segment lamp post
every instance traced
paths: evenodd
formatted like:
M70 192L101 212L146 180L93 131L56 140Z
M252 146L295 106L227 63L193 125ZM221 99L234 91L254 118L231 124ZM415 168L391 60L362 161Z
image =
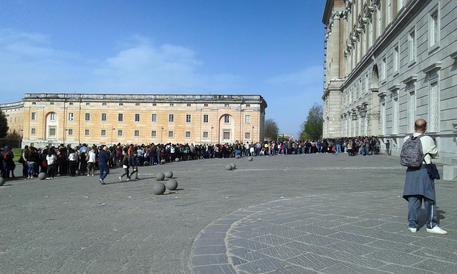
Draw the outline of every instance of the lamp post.
M252 143L255 139L254 130L254 126L252 126L251 135L252 133L251 142Z
M161 134L160 143L163 143L163 133L164 127L161 127Z

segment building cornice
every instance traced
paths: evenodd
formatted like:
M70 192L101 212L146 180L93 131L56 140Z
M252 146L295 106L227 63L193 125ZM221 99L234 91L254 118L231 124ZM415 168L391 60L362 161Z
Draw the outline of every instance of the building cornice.
M426 74L431 72L437 70L441 69L441 62L439 61L434 63L433 63L429 65L423 69L423 72L426 73Z
M387 89L390 90L388 91L394 92L400 89L402 87L398 84L394 85L393 85Z
M9 109L22 108L24 104L23 103L22 101L18 101L20 102L16 102L0 104L0 109Z
M403 80L403 83L406 84L411 83L417 81L417 75L412 75Z
M375 53L391 40L393 36L399 35L398 29L406 26L405 21L409 20L410 16L409 15L416 11L416 10L422 6L423 8L429 0L422 0L420 1L409 1L407 5L403 9L396 19L388 26L380 37L378 37L374 44L361 60L346 78L343 88L347 87L361 72L363 68L364 68L369 64L370 60L374 59Z
M326 25L328 24L329 20L330 19L334 4L334 0L327 0L326 3L324 10L324 13L322 19L322 23Z
M105 102L109 101L118 102L145 102L168 103L185 103L189 102L200 103L212 103L216 102L231 103L255 103L262 104L267 108L267 103L261 95L214 95L192 94L102 94L80 93L26 93L24 97L24 102L35 101L101 101Z

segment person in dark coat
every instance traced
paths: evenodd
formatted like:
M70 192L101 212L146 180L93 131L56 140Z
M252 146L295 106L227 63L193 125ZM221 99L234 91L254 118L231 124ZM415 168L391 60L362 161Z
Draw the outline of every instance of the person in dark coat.
M108 167L108 163L110 159L110 154L107 146L105 146L100 150L99 157L99 169L100 173L99 178L99 182L103 185L107 184L104 181L107 176L109 172Z

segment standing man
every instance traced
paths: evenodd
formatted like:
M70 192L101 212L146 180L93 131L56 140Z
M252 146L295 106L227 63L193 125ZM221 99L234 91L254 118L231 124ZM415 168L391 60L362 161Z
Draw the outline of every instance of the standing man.
M427 122L423 119L419 119L415 121L415 133L411 136L406 136L401 153L401 160L402 164L408 166L406 174L403 196L408 202L408 228L411 233L416 233L418 224L418 217L423 199L425 210L425 223L427 232L437 234L447 234L447 232L438 226L438 217L436 211L436 203L434 179L431 179L427 171L426 165L431 163L431 159L438 155L438 151L434 140L429 136L425 135L427 127Z
M106 181L104 181L108 174L108 162L110 158L110 153L108 152L108 148L107 146L103 146L99 153L99 169L100 173L99 178L99 182L103 185L107 184L104 182Z

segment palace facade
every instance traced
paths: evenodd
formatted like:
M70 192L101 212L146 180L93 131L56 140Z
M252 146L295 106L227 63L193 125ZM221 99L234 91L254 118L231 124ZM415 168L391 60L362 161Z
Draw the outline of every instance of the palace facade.
M380 136L384 151L388 142L393 155L399 154L404 137L412 133L415 119L424 117L428 122L428 131L436 140L440 153L440 161L448 165L445 169L445 173L453 172L457 175L457 1L453 0L327 0L322 23L326 26L325 50L324 117L324 138L360 136Z
M172 95L150 94L82 94L46 93L27 93L20 104L23 108L18 108L17 121L21 121L22 128L18 128L23 137L22 146L29 145L40 147L50 144L102 144L131 143L138 144L161 143L188 143L198 144L248 142L248 143L263 141L263 131L266 103L262 96L256 95ZM7 117L10 123L12 115Z

